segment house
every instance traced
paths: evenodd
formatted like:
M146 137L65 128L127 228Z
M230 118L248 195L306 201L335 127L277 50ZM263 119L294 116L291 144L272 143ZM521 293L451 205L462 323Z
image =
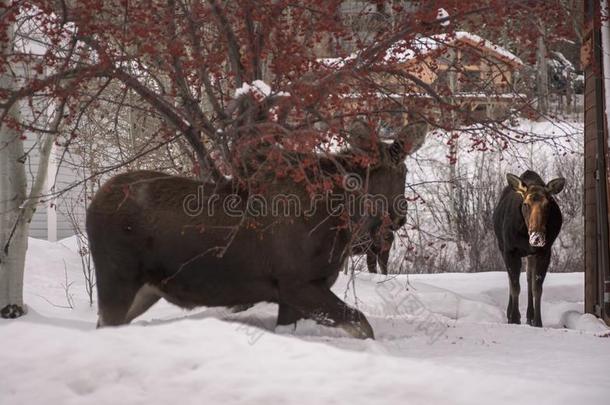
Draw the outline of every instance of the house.
M63 149L55 147L52 152L45 189L45 194L34 215L30 224L30 237L54 241L74 235L80 230L84 230L84 213L85 207L82 195L84 187L75 187L67 191L65 189L78 183L81 176L78 168L71 165L63 158ZM32 184L32 179L38 168L39 162L39 155L37 145L37 135L30 135L24 141L24 150L29 154L26 163L26 172L28 176L28 184ZM57 191L65 191L58 195L53 194Z
M520 96L515 90L517 73L525 65L519 58L507 50L475 34L463 31L459 31L452 33L418 37L411 41L399 40L389 48L380 63L389 63L401 70L417 78L444 97L449 98L462 109L466 108L475 113L485 114L492 117L508 108L519 100ZM398 82L394 76L390 75L380 79L388 90L395 93L389 96L400 98L404 104L425 96L415 85L412 89L405 89L404 84ZM318 59L322 64L330 68L339 68L357 57L357 52L345 58L324 58Z

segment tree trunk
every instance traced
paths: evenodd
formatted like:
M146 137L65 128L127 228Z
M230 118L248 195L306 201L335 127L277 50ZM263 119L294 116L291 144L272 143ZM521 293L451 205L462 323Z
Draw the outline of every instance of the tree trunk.
M24 154L23 143L16 131L3 124L0 128L0 145L4 146L0 151L0 302L0 315L5 318L9 317L13 318L24 314L23 299L23 274L29 226L23 215L22 206L26 200L27 187L25 166L23 158ZM19 118L18 106L14 106L10 113L11 117L15 119Z
M547 51L543 35L540 35L538 39L536 58L536 75L537 87L538 109L540 113L547 114L548 112L549 87L548 76Z
M54 141L53 135L46 135L38 141L39 155L39 165L29 193L25 166L27 159L20 131L4 123L0 123L0 316L4 318L15 318L24 314L23 286L25 259L28 243L29 226L44 189L49 165L49 160ZM0 88L13 89L16 81L9 68L0 74ZM13 27L9 26L6 33L9 40L0 44L0 55L10 54L14 39ZM60 103L49 127L51 133L56 132L62 119L65 100ZM15 103L8 112L9 118L16 123L20 122L20 103ZM9 3L5 0L0 2L4 7Z
M54 137L49 135L39 141L39 165L28 196L27 189L27 181L25 164L26 160L23 143L18 132L4 125L0 129L0 145L7 145L0 149L0 300L0 316L7 318L14 318L24 314L23 295L23 283L25 259L27 248L30 223L44 191L49 165L49 160L53 145ZM63 103L56 111L51 128L56 130L63 114ZM11 116L18 121L19 114L17 105L11 112Z
M459 138L453 138L454 143L448 147L448 155L454 157L454 162L449 164L449 183L450 187L449 191L450 207L450 227L456 243L458 259L461 263L465 257L462 241L458 226L457 189L457 182L458 182L456 170L457 170L459 149ZM448 80L449 86L452 96L460 91L458 75L455 71L448 72ZM456 66L458 60L457 49L452 49L449 53L448 57L451 62L451 66ZM459 125L457 121L455 112L451 110L451 126L454 131ZM457 103L453 97L452 104Z
M27 189L25 166L22 158L24 154L23 144L18 131L0 122L0 317L16 317L23 314L23 272L27 242L27 224L20 220L21 206L25 200ZM9 25L5 34L9 40L0 44L0 55L6 55L11 53L14 39L14 28ZM0 73L0 87L10 89L14 87L14 79L9 69ZM9 118L19 122L20 114L18 104L15 104L8 113ZM4 0L0 3L5 7L8 6L8 2Z

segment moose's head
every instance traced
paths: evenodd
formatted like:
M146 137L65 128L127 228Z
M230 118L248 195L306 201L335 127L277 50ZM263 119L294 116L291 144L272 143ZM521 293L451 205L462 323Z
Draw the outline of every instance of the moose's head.
M351 137L350 142L352 152L378 156L373 163L368 165L361 181L368 204L368 208L372 210L372 215L369 215L369 227L377 228L383 224L393 231L398 229L406 223L406 201L405 197L406 167L404 161L406 157L416 151L423 143L427 128L427 124L419 122L410 124L400 130L392 143L378 142L374 143L373 129L363 121L357 120L351 125L350 132Z
M527 184L520 178L513 174L507 173L506 177L508 182L512 189L522 197L521 212L528 230L529 238L529 242L532 247L544 247L546 244L546 232L549 204L553 199L553 195L557 194L563 190L565 183L565 178L557 178L550 181L546 184Z

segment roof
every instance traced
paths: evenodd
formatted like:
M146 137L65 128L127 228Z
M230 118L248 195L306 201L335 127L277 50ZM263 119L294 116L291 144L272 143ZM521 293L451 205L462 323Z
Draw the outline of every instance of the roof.
M385 61L392 63L407 63L415 60L419 56L431 53L446 47L454 46L458 42L463 43L471 47L487 51L495 55L499 59L514 66L520 66L524 63L516 56L509 51L475 34L463 31L458 31L450 34L440 34L428 37L421 36L416 38L411 41L399 40L389 47L384 58ZM318 59L319 62L329 67L338 68L342 67L345 63L356 58L357 54L354 53L344 58L326 58Z

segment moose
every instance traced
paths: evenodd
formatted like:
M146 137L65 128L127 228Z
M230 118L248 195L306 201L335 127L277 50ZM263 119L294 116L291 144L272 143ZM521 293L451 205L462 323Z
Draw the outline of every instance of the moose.
M526 257L527 265L528 303L527 308L527 323L532 326L541 327L541 299L544 279L551 260L551 248L561 229L562 223L562 215L560 209L553 196L561 192L565 184L565 178L557 178L545 183L537 173L527 170L519 177L509 172L506 176L508 182L493 213L494 232L508 272L509 280L509 297L507 309L507 318L509 324L521 324L521 315L519 310L520 276L523 257Z
M368 150L348 150L326 158L318 158L320 167L331 176L355 175L366 180L367 187L347 190L343 185L334 184L333 193L351 195L359 203L369 194L383 196L389 203L381 210L365 212L349 212L346 203L329 212L329 198L311 198L304 184L287 177L277 177L267 183L261 195L268 201L280 195L294 195L305 209L285 217L266 212L254 217L248 213L249 190L233 179L211 183L150 171L138 171L117 175L104 184L94 197L88 209L86 224L97 280L98 302L98 327L127 324L147 310L161 298L183 308L206 306L243 307L262 301L279 303L277 325L290 325L302 318L309 318L323 325L340 328L355 338L374 338L374 333L365 316L358 310L347 305L330 290L348 255L349 247L359 232L368 232L384 223L392 230L404 225L405 157L415 149L425 133L420 126L412 124L399 130L393 143L371 142ZM365 166L353 155L363 152L377 157ZM372 128L360 121L357 127L373 140ZM197 194L203 197L196 204L206 209L186 210Z
M356 241L352 246L352 255L366 255L366 260L367 268L370 273L377 273L377 265L379 265L380 272L385 275L387 275L389 256L390 250L394 240L394 233L390 230L385 231L378 229L373 229L370 234L361 239Z

